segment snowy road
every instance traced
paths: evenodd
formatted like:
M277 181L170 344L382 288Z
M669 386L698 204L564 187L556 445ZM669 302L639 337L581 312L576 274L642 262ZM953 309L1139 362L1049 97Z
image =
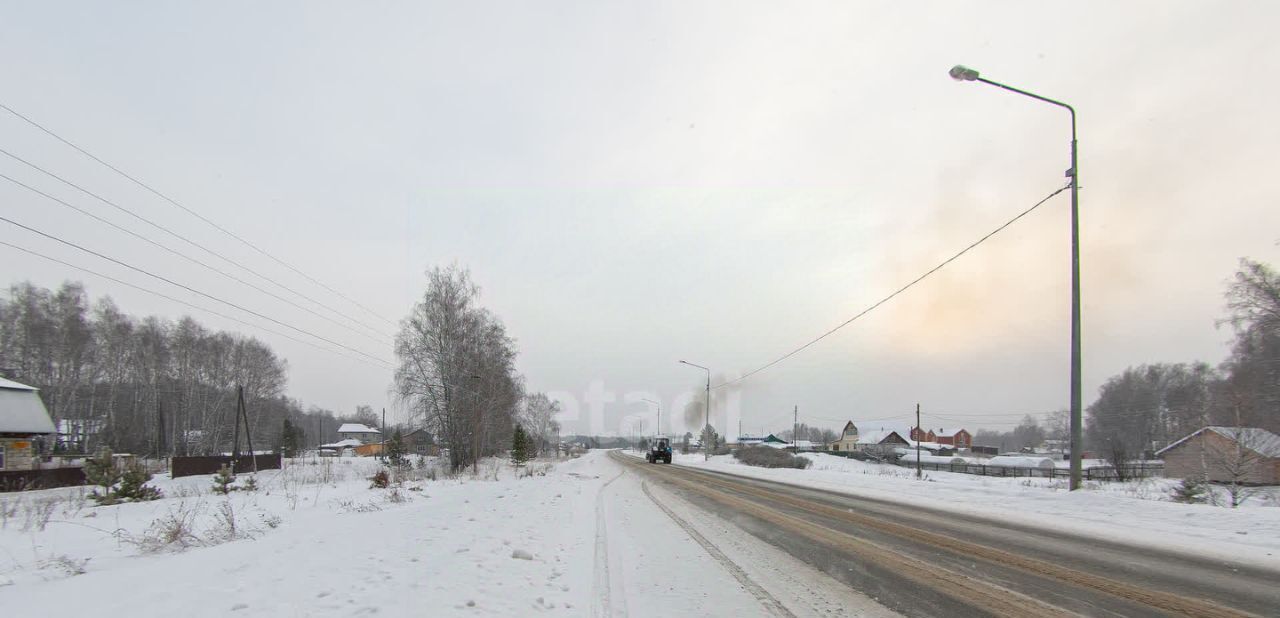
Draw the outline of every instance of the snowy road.
M798 616L890 616L895 614L821 572L763 542L742 533L736 527L645 481L647 474L624 459L607 458L597 452L597 463L609 478L597 496L594 616L669 615Z
M652 479L650 484L663 488L759 537L905 614L916 616L1051 616L1055 615L1152 616L1178 615L1205 616L1274 615L1280 603L1276 572L1227 564L973 518L933 512L829 492L677 466L654 466L615 452L615 460Z

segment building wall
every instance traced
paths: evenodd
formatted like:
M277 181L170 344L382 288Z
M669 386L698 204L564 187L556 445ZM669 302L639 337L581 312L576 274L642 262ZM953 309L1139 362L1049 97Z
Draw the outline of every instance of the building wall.
M1207 431L1193 437L1171 450L1162 454L1165 464L1165 475L1170 478L1192 478L1197 479L1207 477L1209 481L1222 482L1230 481L1230 474L1223 464L1224 455L1229 458L1234 452L1235 446L1232 441L1215 432ZM1280 484L1280 459L1261 459L1241 481L1253 484Z
M857 450L857 438L856 435L848 437L838 440L831 445L833 451L848 451Z
M35 443L30 437L6 437L0 439L0 449L3 449L3 462L0 470L30 470L36 468Z

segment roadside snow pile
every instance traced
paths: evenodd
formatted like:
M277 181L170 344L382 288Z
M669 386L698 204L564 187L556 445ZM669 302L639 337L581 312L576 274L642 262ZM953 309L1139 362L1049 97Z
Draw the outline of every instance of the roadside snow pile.
M733 457L747 465L769 468L791 468L804 469L811 465L811 460L777 449L757 446L736 449L733 453Z
M493 615L521 615L539 607L586 607L590 602L592 539L580 531L594 529L593 499L603 481L582 460L534 461L517 473L510 465L493 459L455 476L431 462L393 479L386 489L370 488L370 479L381 467L371 457L288 461L284 470L259 472L256 491L234 490L225 495L214 494L211 476L154 479L166 497L156 501L96 507L86 500L87 488L68 488L0 495L0 606L14 614L35 614L53 598L63 612L107 615L186 616L345 616L377 612L392 615L444 614L473 608ZM235 485L243 488L248 475L240 474Z
M715 456L705 462L701 454L677 455L674 463L906 504L917 504L924 497L938 508L1036 527L1046 527L1115 541L1148 545L1220 558L1273 566L1280 557L1280 499L1280 488L1265 488L1238 509L1199 504L1174 503L1171 496L1179 480L1158 478L1119 482L1086 482L1081 491L1069 492L1066 479L994 477L939 471L924 471L924 482L915 479L915 469L887 464L875 464L822 453L801 454L814 462L808 470L758 468L742 464L729 456Z

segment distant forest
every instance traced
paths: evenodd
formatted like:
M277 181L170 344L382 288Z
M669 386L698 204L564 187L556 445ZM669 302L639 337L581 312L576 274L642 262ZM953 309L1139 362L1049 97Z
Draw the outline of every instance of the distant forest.
M68 281L54 291L26 283L12 284L6 297L0 296L0 376L39 388L42 399L65 437L49 449L91 453L103 448L143 455L204 454L230 451L239 384L244 386L255 449L278 448L285 418L303 431L299 444L311 446L337 439L336 426L344 420L377 424L375 412L368 405L345 417L314 407L304 411L302 403L284 396L288 364L264 342L241 334L210 330L189 316L174 322L154 316L136 317L123 313L108 296L91 303L82 283Z
M1085 447L1108 459L1127 459L1151 453L1207 425L1256 427L1280 434L1280 274L1267 264L1243 258L1224 291L1226 314L1218 324L1232 329L1235 338L1227 358L1216 366L1203 361L1142 364L1130 367L1107 380L1085 412ZM1009 451L1040 444L1044 439L1068 440L1068 414L1064 409L1041 421L1029 415L1010 432L977 431L974 444L997 446Z

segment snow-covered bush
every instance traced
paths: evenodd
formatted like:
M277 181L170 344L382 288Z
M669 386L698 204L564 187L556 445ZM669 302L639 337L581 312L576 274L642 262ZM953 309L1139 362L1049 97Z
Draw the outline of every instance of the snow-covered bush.
M757 446L738 449L733 453L735 458L747 465L769 468L789 468L804 469L809 467L812 463L809 459L778 449Z

